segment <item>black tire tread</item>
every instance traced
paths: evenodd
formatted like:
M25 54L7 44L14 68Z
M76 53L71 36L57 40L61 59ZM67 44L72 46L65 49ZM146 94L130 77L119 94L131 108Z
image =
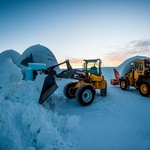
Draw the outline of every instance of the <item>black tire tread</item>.
M95 95L95 91L92 86L82 85L82 86L78 88L75 95L76 99L77 102L83 106L86 106L91 104L94 100ZM87 90L85 89L90 89L91 90L93 95L91 100L87 103L82 100L81 97L82 94L84 90Z

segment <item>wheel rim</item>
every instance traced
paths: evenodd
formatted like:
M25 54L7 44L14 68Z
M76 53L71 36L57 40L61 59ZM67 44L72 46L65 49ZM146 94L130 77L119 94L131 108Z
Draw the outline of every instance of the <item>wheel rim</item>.
M124 81L121 82L121 87L124 88L125 88L125 84L126 85Z
M148 86L146 84L142 84L140 87L140 91L144 94L147 94L148 90Z
M82 97L83 101L85 102L89 102L92 98L92 92L89 90L87 90L83 92Z

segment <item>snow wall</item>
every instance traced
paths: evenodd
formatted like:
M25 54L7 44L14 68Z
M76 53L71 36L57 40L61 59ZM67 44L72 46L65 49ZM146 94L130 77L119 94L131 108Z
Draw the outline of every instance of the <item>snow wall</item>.
M1 53L0 54L0 62L4 62L7 58L11 58L12 62L18 66L19 64L19 60L21 55L16 51L12 49L10 50L6 50Z
M20 58L20 63L24 64L23 63L24 60L25 62L25 59L28 59L28 61L33 61L35 63L45 63L47 67L49 67L53 65L56 65L57 63L57 61L54 55L51 50L44 46L37 44L38 45L34 45L26 49L22 54Z
M58 63L56 58L54 54L53 54L51 50L46 47L39 44L31 46L25 50L22 54L22 55L17 52L18 51L12 50L6 50L1 53L0 54L0 62L3 62L9 58L10 59L11 59L14 64L21 68L22 74L25 75L25 70L27 69L28 65L28 63L45 63L47 68L51 66L56 65ZM57 66L56 71L60 71L60 68L58 67Z
M38 45L34 45L26 49L22 54L20 58L20 66L19 66L21 69L23 74L25 75L25 70L27 69L28 63L45 63L47 68L51 66L56 65L58 63L55 56L54 55L51 50L44 46L37 44ZM60 70L58 66L56 69L56 71L59 71Z

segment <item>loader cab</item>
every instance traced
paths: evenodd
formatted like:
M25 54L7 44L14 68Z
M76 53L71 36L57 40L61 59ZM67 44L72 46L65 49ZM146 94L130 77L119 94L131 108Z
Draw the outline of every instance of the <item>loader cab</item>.
M146 75L150 70L150 61L145 59L143 60L139 60L134 62L134 78L136 81L139 77L139 75Z
M101 76L102 73L101 68L101 63L102 63L100 59L91 59L89 60L84 60L83 65L83 69L85 72L89 72L95 75Z
M134 63L134 79L136 80L140 77L138 76L143 74L143 69L144 65L142 61L140 60L136 61Z

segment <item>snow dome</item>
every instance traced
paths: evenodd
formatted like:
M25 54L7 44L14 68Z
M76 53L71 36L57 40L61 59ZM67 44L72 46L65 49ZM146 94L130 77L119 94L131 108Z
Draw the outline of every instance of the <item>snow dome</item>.
M121 64L117 67L117 71L118 70L121 77L125 75L124 74L128 73L130 71L131 67L131 63L132 63L136 60L149 59L150 59L149 57L141 56L136 56L132 57L126 60Z
M39 45L34 45L26 49L23 53L20 58L20 63L25 66L28 66L28 63L33 63L31 62L38 63L45 63L47 67L49 67L53 65L57 64L57 61L54 55L51 50L44 46L37 44Z
M7 58L11 58L13 63L17 65L18 67L20 56L20 55L17 51L13 50L6 50L1 53L0 54L0 62L4 62Z

